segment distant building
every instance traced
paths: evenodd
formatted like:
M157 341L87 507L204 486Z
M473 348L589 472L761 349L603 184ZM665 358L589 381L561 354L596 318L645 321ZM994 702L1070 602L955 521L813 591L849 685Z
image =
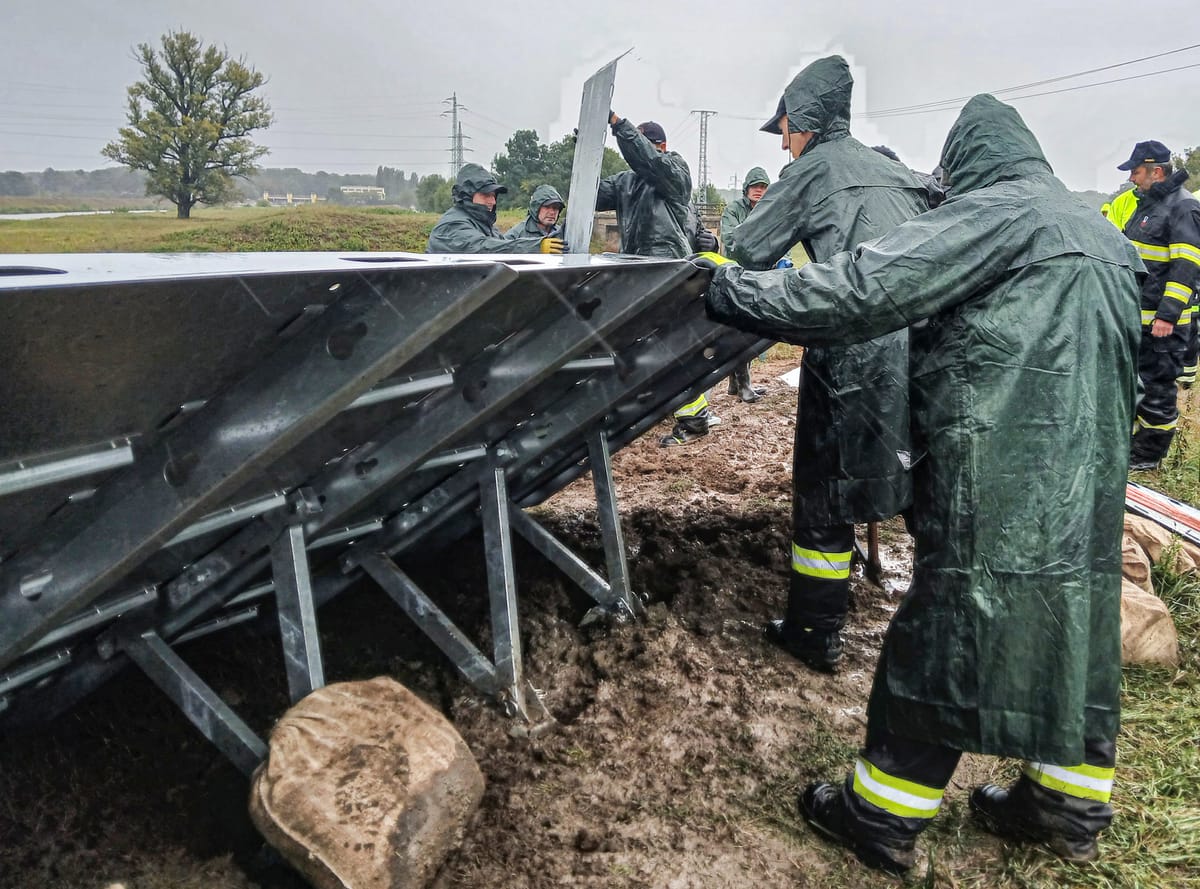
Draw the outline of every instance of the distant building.
M262 195L262 200L267 203L277 206L298 204L301 203L316 203L327 199L319 197L314 193L307 196L294 196L291 192L284 195L273 195L265 190Z
M364 197L370 200L382 201L386 199L386 192L383 187L375 186L360 186L351 185L347 186L340 186L340 191L343 195Z

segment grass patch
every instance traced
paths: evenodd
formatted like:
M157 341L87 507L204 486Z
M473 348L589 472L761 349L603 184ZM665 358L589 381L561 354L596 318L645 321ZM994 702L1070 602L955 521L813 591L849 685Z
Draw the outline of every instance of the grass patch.
M1180 636L1181 669L1129 667L1124 670L1122 694L1122 727L1118 742L1117 779L1112 802L1117 815L1111 828L1102 835L1102 859L1093 865L1069 865L1036 848L1011 847L998 867L993 861L978 869L954 868L954 885L965 887L1019 886L1040 889L1063 887L1086 889L1156 889L1200 885L1200 792L1195 776L1200 773L1200 748L1196 741L1200 717L1200 577L1175 574L1164 559L1154 570L1154 586L1170 608Z

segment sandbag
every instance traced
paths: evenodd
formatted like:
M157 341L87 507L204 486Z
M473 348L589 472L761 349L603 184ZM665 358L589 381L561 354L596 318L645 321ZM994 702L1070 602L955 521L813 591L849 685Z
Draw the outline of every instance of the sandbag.
M1121 604L1121 624L1122 664L1155 664L1177 667L1180 663L1177 631L1165 603L1156 596L1127 580L1123 580Z
M1164 552L1173 549L1176 553L1174 569L1177 574L1200 572L1200 548L1176 535L1166 528L1147 518L1126 511L1124 522L1124 534L1146 553L1151 564L1157 564L1161 559Z
M394 680L383 678L330 685L313 693L286 712L271 733L268 758L253 776L249 808L253 822L269 843L317 889L424 889L450 850L459 844L468 820L480 803L485 781L473 757L457 732L443 716Z

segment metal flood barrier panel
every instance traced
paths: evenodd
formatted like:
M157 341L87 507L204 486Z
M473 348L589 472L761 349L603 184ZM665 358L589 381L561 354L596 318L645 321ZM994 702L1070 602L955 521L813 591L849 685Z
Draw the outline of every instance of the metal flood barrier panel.
M0 258L0 493L0 727L34 725L68 709L132 662L148 675L208 738L248 774L264 757L266 745L185 663L174 646L275 610L293 702L325 683L316 611L359 578L371 577L453 662L465 679L511 715L536 724L549 718L523 675L512 553L513 534L527 540L609 613L636 619L642 604L630 585L609 456L769 344L705 320L702 297L707 275L684 261L623 257L521 257L275 253L271 254L51 255ZM483 653L403 570L405 552L467 533L482 525L493 651ZM605 562L602 575L524 513L589 470L593 477Z

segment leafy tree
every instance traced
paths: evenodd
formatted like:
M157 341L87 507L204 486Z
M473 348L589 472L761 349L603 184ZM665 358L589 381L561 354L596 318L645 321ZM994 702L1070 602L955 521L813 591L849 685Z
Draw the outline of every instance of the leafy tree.
M1173 160L1178 168L1186 169L1189 174L1189 180L1185 183L1185 187L1189 187L1193 190L1200 186L1200 146L1186 149L1182 155L1176 155Z
M130 168L147 172L146 194L162 196L176 205L178 218L187 219L196 203L216 204L236 195L233 179L249 177L257 168L254 162L269 151L248 138L253 131L269 126L274 121L266 100L252 93L266 82L262 74L214 46L205 46L188 31L163 34L161 51L141 43L134 53L142 68L143 78L128 88L128 126L119 129L119 138L104 147L103 155Z
M545 175L547 149L539 141L535 130L517 130L506 143L506 151L494 158L493 169L498 181L508 189L508 193L499 195L498 206L503 209L526 207L532 191L538 183L533 181Z
M420 178L416 188L416 196L418 209L424 212L434 212L441 213L449 209L453 202L452 193L452 183L436 173Z
M492 164L499 181L509 189L508 195L501 195L500 206L521 209L527 207L532 191L542 184L550 184L568 200L576 139L569 135L549 145L539 144L534 130L518 130L506 144L507 153L497 155ZM616 150L605 147L601 170L602 178L629 168Z

